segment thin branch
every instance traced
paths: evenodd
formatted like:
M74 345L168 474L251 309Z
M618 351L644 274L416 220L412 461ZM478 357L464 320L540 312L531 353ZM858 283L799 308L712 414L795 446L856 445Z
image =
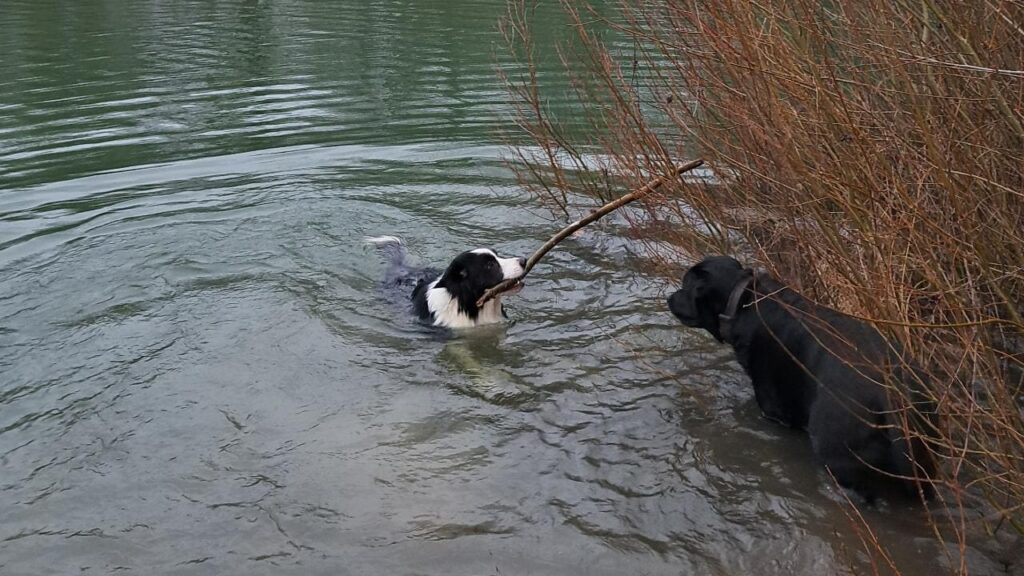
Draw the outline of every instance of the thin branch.
M530 256L525 265L523 272L519 277L507 279L487 290L477 302L477 306L481 307L488 301L498 294L508 290L521 282L542 257L563 240L578 230L602 218L612 212L646 195L660 187L670 177L662 176L650 181L640 188L633 191L592 211L588 216L574 222L561 230ZM703 159L696 159L674 169L673 177L690 171L704 164Z

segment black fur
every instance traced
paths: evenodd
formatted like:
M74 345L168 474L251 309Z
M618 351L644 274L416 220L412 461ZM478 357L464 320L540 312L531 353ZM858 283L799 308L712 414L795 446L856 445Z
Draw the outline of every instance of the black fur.
M871 326L859 320L808 301L765 274L760 274L746 287L729 330L729 342L752 382L757 403L766 417L809 433L815 455L826 465L841 486L855 490L868 500L887 493L917 494L917 481L896 478L932 477L933 463L920 441L905 438L885 386L892 383L908 391L916 408L927 415L935 409L923 396L924 376L894 343L889 342ZM685 326L704 328L719 341L724 341L719 314L725 313L731 290L751 272L730 257L708 257L685 272L681 288L668 298L669 309ZM928 484L921 483L925 495L931 494Z
M431 310L428 294L432 288L446 290L449 297L457 302L457 311L473 322L478 320L482 312L476 303L486 290L498 284L505 278L502 266L493 252L485 250L466 251L456 256L444 271L413 266L409 264L405 247L398 239L389 236L370 240L385 254L388 264L384 282L386 288L412 287L411 298L413 311L420 320L433 324L437 321L438 310ZM506 313L499 301L490 306L498 306L503 317ZM516 261L521 268L525 263L525 259L519 257ZM507 263L513 259L502 259Z
M476 303L486 290L500 283L504 278L500 265L493 256L468 251L457 255L441 275L434 288L445 288L458 303L458 309L475 321L480 313ZM432 315L427 305L427 290L433 279L420 279L411 296L415 313L423 320L429 320ZM502 307L502 315L506 314Z

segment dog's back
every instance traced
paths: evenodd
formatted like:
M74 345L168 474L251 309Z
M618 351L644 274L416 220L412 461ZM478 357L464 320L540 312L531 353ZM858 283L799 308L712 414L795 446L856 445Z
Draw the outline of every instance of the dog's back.
M413 265L410 261L403 240L394 236L381 236L366 239L367 243L375 246L384 257L386 262L386 268L381 287L386 298L396 305L403 304L407 306L411 303L412 312L422 320L427 320L432 315L427 305L425 294L427 286L440 276L440 270Z
M815 389L814 405L808 407L806 426L816 452L840 481L869 498L896 490L915 491L917 486L905 479L931 477L935 471L933 463L920 439L908 439L904 428L920 429L934 409L924 392L926 385L924 373L897 343L887 340L876 328L861 320L809 301L771 278L759 278L756 293L773 295L758 302L759 313L752 323L770 331L773 325L786 324L792 332L782 343L785 356L781 361L791 366L792 382L798 380ZM931 488L922 483L923 492L930 496ZM900 421L904 414L914 419L909 422ZM915 410L902 410L908 402ZM879 475L872 467L890 476Z
M422 281L428 282L438 277L440 273L438 269L416 266L410 263L405 245L401 238L394 236L381 236L366 239L366 243L374 245L384 257L387 265L384 276L383 283L386 288L405 287L415 286Z

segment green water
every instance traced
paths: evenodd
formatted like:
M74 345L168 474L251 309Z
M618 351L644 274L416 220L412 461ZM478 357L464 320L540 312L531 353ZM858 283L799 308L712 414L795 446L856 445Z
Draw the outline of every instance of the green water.
M380 297L380 259L361 244L366 235L401 234L421 261L437 265L464 249L490 245L507 254L526 255L562 224L524 198L503 161L502 133L513 129L508 98L493 69L503 50L496 28L503 1L5 1L0 4L0 469L0 573L5 574L751 574L825 574L866 568L856 540L804 438L760 419L748 384L726 350L671 320L662 301L670 287L638 270L630 242L616 224L587 231L547 257L522 293L509 299L510 324L448 338L425 331ZM871 511L908 574L931 574L936 552L911 510ZM547 44L570 33L544 5L538 15L540 41ZM541 79L557 83L560 75L550 68Z

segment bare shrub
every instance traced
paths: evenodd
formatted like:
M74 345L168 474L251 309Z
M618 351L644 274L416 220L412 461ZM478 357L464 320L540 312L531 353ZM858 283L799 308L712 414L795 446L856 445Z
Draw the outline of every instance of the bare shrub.
M973 521L970 512L984 509L988 528L1024 531L1024 113L1024 4L1007 0L839 0L623 0L615 14L600 13L581 0L563 0L569 38L558 51L591 128L582 132L565 125L547 108L530 34L531 4L512 0L501 29L522 66L505 76L517 104L517 119L529 142L515 147L521 180L541 198L568 212L575 193L604 200L692 157L706 158L716 179L664 187L626 216L650 257L667 276L702 252L743 254L812 299L869 320L912 352L929 375L928 393L938 412L937 425L918 428L942 463L940 502L950 513L961 547Z

